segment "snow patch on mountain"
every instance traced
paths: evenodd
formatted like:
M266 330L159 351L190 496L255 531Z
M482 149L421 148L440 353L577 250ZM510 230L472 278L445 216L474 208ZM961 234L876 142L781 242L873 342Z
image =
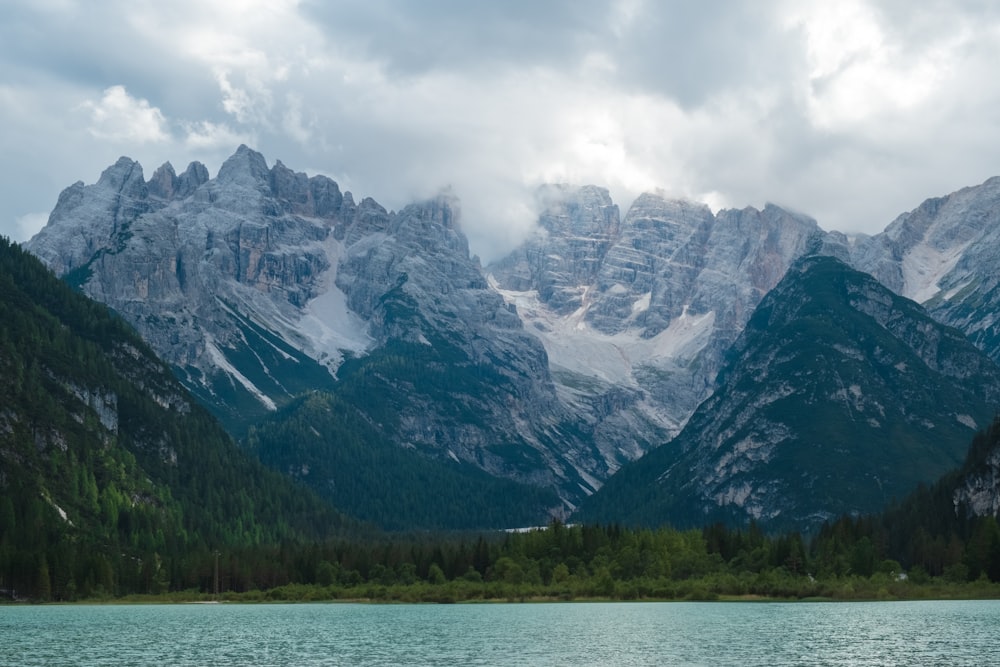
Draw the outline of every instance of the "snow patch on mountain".
M976 430L978 426L974 418L967 414L956 414L956 420L960 423L970 428L971 429Z
M503 296L506 303L514 305L525 324L542 340L552 365L578 374L597 378L608 383L638 387L639 383L632 372L636 366L648 363L653 360L670 361L681 365L694 358L707 343L713 330L715 314L711 312L696 316L690 315L687 305L683 309L681 315L673 320L667 328L652 338L643 338L641 329L627 329L620 333L609 335L592 329L585 320L586 303L568 316L560 317L541 303L536 290L520 291L501 289L494 276L489 275L489 284Z
M249 392L259 400L268 410L273 411L277 409L275 402L262 391L235 367L229 361L216 343L211 334L205 334L205 350L206 354L217 368L224 372L234 379Z
M938 248L926 243L917 244L904 255L901 264L903 283L901 295L920 303L926 302L940 291L939 282L954 269L971 243L971 241L952 247Z
M342 362L345 351L361 356L376 343L369 332L369 324L349 308L346 294L336 284L337 269L343 250L341 243L331 237L326 243L327 254L332 266L318 281L323 291L305 304L296 327L310 343L316 359L335 372Z

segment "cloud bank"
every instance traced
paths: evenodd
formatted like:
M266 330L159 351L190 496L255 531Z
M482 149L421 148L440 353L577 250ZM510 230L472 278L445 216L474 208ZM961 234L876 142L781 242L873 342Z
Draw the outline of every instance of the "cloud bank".
M762 206L768 200L814 216L824 228L874 233L926 197L940 195L999 174L1000 88L994 69L1000 58L1000 11L992 3L847 0L838 3L732 0L566 0L471 3L460 0L339 0L111 2L11 0L0 9L0 145L4 158L0 183L0 232L22 241L36 231L62 188L78 180L92 181L122 154L140 160L148 174L167 159L180 167L199 159L213 172L243 142L298 170L329 175L357 196L371 196L392 209L449 187L462 201L463 225L474 251L487 260L510 248L534 223L534 190L542 181L606 185L623 210L638 193L655 189L722 207Z

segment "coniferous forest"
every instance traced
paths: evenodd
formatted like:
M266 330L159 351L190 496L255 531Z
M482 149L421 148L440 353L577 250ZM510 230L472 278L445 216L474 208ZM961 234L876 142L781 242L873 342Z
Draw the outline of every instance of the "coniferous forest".
M198 585L197 574L216 549L305 541L339 534L350 522L312 494L243 454L216 421L192 400L167 369L123 321L54 278L35 258L0 238L0 464L0 590L41 599L97 595L139 588L154 590Z
M352 599L431 601L550 599L710 599L721 597L834 598L1000 597L1000 527L994 517L976 517L952 500L960 480L1000 446L1000 420L974 438L963 468L895 503L880 515L838 518L813 534L766 534L754 525L735 527L717 524L691 530L559 523L523 532L386 533L341 513L312 489L264 466L254 455L279 456L278 444L301 438L265 424L252 433L243 449L189 395L131 329L105 307L83 298L12 242L0 241L0 598L37 601L67 601L149 596L159 599L313 600ZM369 482L386 484L387 507L350 510L352 515L378 521L398 507L400 529L420 507L402 507L410 483L438 488L437 501L454 504L456 517L475 477L461 471L452 478L427 478L416 467L412 476ZM338 413L335 399L320 395L303 398L288 409L300 411L302 428ZM345 420L342 461L365 455L400 456L399 452L364 453ZM498 493L517 491L498 485Z

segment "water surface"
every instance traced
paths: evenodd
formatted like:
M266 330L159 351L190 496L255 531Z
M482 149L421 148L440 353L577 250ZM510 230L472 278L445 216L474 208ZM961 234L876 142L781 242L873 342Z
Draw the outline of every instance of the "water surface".
M143 665L162 667L214 666L441 665L909 665L1000 665L1000 601L857 603L604 603L427 605L313 604L288 605L0 606L0 666L56 666L103 667Z

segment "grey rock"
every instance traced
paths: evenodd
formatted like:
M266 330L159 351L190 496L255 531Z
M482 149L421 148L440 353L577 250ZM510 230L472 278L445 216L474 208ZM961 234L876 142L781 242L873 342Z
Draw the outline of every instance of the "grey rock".
M328 241L332 227L340 222L336 205L342 200L335 185L288 173L282 165L268 171L263 156L243 146L222 167L218 178L209 181L204 166L193 162L179 178L167 163L145 184L140 165L123 157L92 186L74 185L63 193L45 228L25 245L61 276L74 271L86 294L108 304L129 320L163 358L186 373L191 387L232 414L246 410L248 417L265 411L305 386L285 380L263 357L269 354L300 370L311 361L328 369L340 362L345 350L360 351L368 345L360 325L348 329L358 334L353 340L322 340L329 332L303 307L311 300L333 289ZM298 330L306 321L319 328L319 341ZM277 349L262 331L267 331L290 349ZM233 398L233 392L245 397L228 409L221 406ZM314 192L319 194L324 217L317 217Z
M180 176L176 174L171 164L167 162L157 169L147 183L149 196L170 201L175 198L187 198L199 187L210 179L206 167L198 162L192 162Z
M1000 222L1000 177L994 177L977 186L963 189L946 196L927 200L914 210L900 216L881 234L859 241L853 250L851 262L853 266L872 275L895 292L922 303L936 320L960 329L979 347L1000 362Z
M486 268L527 326L543 339L565 400L587 409L606 392L628 387L632 403L620 406L618 418L639 428L615 444L600 442L598 448L623 451L624 440L631 438L638 446L611 459L618 464L675 433L711 391L725 351L738 336L754 307L784 274L791 263L823 238L815 221L769 204L765 209L725 210L714 216L705 205L648 194L638 197L621 223L606 191L595 187L552 186L543 190L540 198L548 207L539 218L539 233L507 257Z
M595 417L578 415L559 399L542 343L524 328L515 311L489 285L460 228L457 201L447 195L391 213L368 197L357 204L329 178L293 172L278 161L271 169L260 154L242 145L211 180L196 162L180 177L165 163L146 184L138 164L122 159L93 186L74 185L60 199L48 225L26 245L61 275L73 274L87 294L111 306L129 321L204 402L237 431L304 390L335 389L342 361L398 344L428 346L453 354L457 373L475 377L477 368L488 368L491 380L474 391L459 387L434 396L410 390L404 382L387 377L384 389L399 406L397 429L382 432L387 439L443 460L455 459L494 474L557 489L568 511L617 467L620 458L593 448L586 433L615 424L609 405L616 405L615 391L604 393L605 408ZM476 419L455 418L455 405Z
M965 511L974 516L1000 516L1000 447L994 447L987 454L981 462L963 476L952 495L953 502L957 513L963 506Z

